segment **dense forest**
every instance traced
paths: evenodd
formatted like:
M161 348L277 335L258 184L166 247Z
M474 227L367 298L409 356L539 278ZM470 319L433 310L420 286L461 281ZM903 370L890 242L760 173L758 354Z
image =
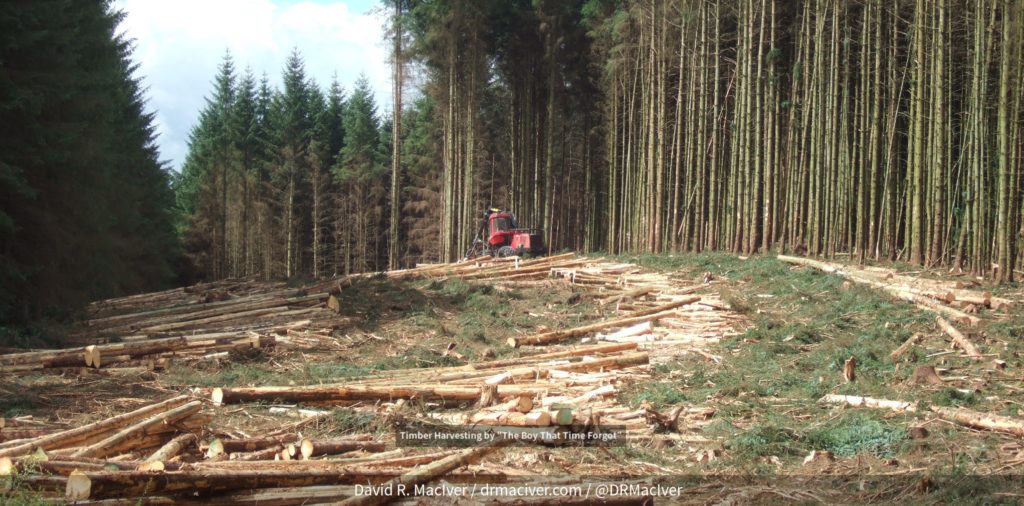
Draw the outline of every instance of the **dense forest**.
M152 115L146 112L129 41L115 32L121 17L105 2L51 1L0 6L0 320L28 319L73 308L91 298L141 290L172 282L240 276L310 278L458 258L470 242L481 210L494 205L514 211L523 225L542 228L552 250L639 252L725 250L739 253L778 252L902 261L1012 280L1021 268L1024 200L1024 0L695 1L533 0L387 0L381 3L394 78L393 107L378 108L368 83L317 83L307 75L299 47L285 63L279 88L226 54L191 135L189 153L180 172L167 171L155 150Z
M326 93L305 78L298 54L286 64L283 90L269 90L246 74L236 83L231 59L226 60L193 141L178 193L185 215L186 245L202 276L314 276L458 258L471 240L480 210L490 205L512 209L524 224L543 228L551 248L614 252L727 250L742 253L780 251L902 261L969 271L1007 281L1019 270L1022 227L1022 97L1024 93L1024 3L1020 0L919 0L818 2L545 0L500 2L399 0L385 2L399 116L378 117L364 81L347 98L336 83ZM418 76L421 85L411 90L406 76Z
M157 288L175 282L177 240L171 220L173 200L167 171L158 159L151 114L144 111L144 97L131 60L132 44L115 33L122 16L101 1L49 0L0 3L0 322L63 316L96 298Z

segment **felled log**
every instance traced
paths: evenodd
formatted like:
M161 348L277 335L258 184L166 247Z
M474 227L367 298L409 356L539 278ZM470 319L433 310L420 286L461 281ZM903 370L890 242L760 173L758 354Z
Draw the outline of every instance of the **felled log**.
M187 326L191 323L210 323L204 318L225 317L240 314L252 315L251 311L271 309L279 311L306 305L318 303L328 296L325 293L304 296L294 297L246 298L246 300L234 299L231 304L213 303L204 306L196 307L189 311L176 311L172 314L156 315L146 318L136 319L110 329L115 330L145 329L151 332L167 330L173 330L178 325ZM161 328L165 325L172 325L171 327ZM90 327L96 324L91 320ZM214 304L219 306L210 308Z
M827 273L835 274L852 281L872 286L883 290L898 298L914 303L920 308L947 316L961 322L976 325L981 319L938 303L933 299L888 283L862 276L857 275L846 270L840 265L806 258L778 255L777 259L784 262L811 267Z
M655 320L674 314L673 310L679 307L699 301L701 297L689 297L684 299L631 314L627 318L615 319L580 327L565 330L549 332L521 338L509 338L507 343L511 346L546 344L581 336L604 329L616 327L624 327L635 324Z
M255 347L270 347L276 342L273 336L261 336L255 341L251 336L234 332L177 337L88 346L84 347L4 355L0 355L0 372L76 366L87 366L99 367L103 364L128 361L133 358L194 348L215 348L219 346L229 349L239 345L249 345Z
M449 382L461 384L475 383L485 377L484 384L491 385L498 385L516 380L527 380L541 378L550 378L556 371L578 373L615 369L620 369L642 365L649 363L649 355L645 352L638 352L619 355L613 355L592 360L577 361L568 363L543 363L533 367L526 367L511 369L496 374L485 372L448 374L429 379L440 382Z
M25 439L31 439L51 434L55 432L55 429L29 428L4 428L0 430L0 442L7 442Z
M271 461L278 457L281 451L284 450L284 445L279 444L262 449L249 452L237 452L229 454L229 461L260 461L267 460Z
M978 350L965 336L950 324L950 323L940 316L935 319L938 325L945 333L949 335L956 346L963 351L970 357L976 359L982 358L982 354Z
M416 485L428 482L438 478L456 469L477 461L492 452L509 444L510 440L498 438L487 444L462 451L426 465L415 468L411 471L392 480L382 487L377 488L378 493L361 496L353 496L340 503L344 506L374 506L384 504L390 501L390 493L401 490L412 490Z
M280 445L284 445L299 442L293 434L280 434L282 435L240 439L216 439L207 445L201 445L201 450L204 446L208 448L216 446L219 450L227 453L250 452L264 449ZM346 444L351 446L350 451L364 447L373 448L379 444L371 441L372 435L362 435L332 441L338 444Z
M222 494L245 490L256 491L260 489L289 488L304 490L308 487L379 483L400 478L406 469L383 469L370 466L353 466L345 467L329 466L312 468L307 464L321 461L291 461L256 465L257 469L232 469L229 463L203 465L196 469L161 472L123 471L80 472L67 477L39 477L60 479L40 480L37 488L48 490L64 489L64 500L89 505L80 501L95 501L123 497L171 497L174 504L225 504L220 499ZM507 475L497 472L486 472L472 470L465 472L448 472L444 478L453 483L491 483L507 481ZM209 497L209 500L190 499L189 496ZM279 466L283 469L260 469L258 468ZM258 505L275 504L261 501ZM309 499L298 504L310 504ZM128 504L137 504L137 499Z
M126 413L79 427L36 438L20 444L0 449L0 456L14 456L26 454L37 448L41 448L45 450L70 446L98 433L102 433L113 428L117 428L174 408L188 402L188 396L179 396Z
M912 403L908 402L848 395L829 394L822 397L819 402L839 404L845 404L856 407L861 407L891 409L897 411L902 411L913 412L917 410Z
M353 386L335 385L320 385L316 386L283 386L214 388L210 396L215 404L230 404L234 403L278 400L286 402L310 402L369 401L419 398L433 400L465 401L470 402L478 400L482 390L478 387L442 385L400 385L396 386L358 385ZM526 393L532 394L541 393L551 388L546 387L515 385L498 385L497 390L499 398L509 398Z
M545 427L551 425L551 418L550 413L543 411L535 411L526 413L514 412L506 412L486 411L476 413L470 417L470 422L473 424L503 426L530 427Z
M197 440L196 436L191 433L185 433L174 438L147 458L144 462L163 462L172 458L179 454L188 446Z
M191 336L97 346L90 352L86 352L86 360L91 360L93 367L99 367L103 364L122 362L145 356L171 352L179 353L191 350L200 350L204 353L237 349L260 348L268 348L276 345L276 339L273 335L250 336L237 336L225 339L204 339L200 336Z
M1020 437L1024 437L1024 423L1019 419L1011 417L984 413L964 408L955 408L936 406L931 406L931 411L935 412L943 419L973 428L1007 433Z
M328 503L332 504L355 495L355 487L351 485L323 485L319 486L279 488L268 488L219 494L215 497L218 503L223 504L261 506L296 506ZM645 506L654 503L653 497L634 495L617 495L600 499L583 495L561 496L531 496L487 497L486 504L493 506L621 506ZM184 502L172 498L148 496L137 500L147 506L171 506L185 504L192 505L207 504L200 501L192 502ZM389 503L398 506L418 506L424 503L424 497L408 497L395 500ZM137 503L114 504L103 501L102 506L133 506ZM552 483L553 487L567 484L560 480ZM101 506L101 503L83 503L92 506ZM538 485L535 481L530 483L534 485Z
M0 373L7 372L48 368L79 366L83 366L83 355L85 347L57 350L48 350L0 355Z
M315 456L326 455L334 455L359 450L370 452L379 452L384 450L385 446L384 442L372 441L357 441L345 439L327 440L319 440L303 439L300 444L299 450L300 454L303 459L308 459Z
M171 423L197 412L203 404L198 401L192 401L164 412L156 414L124 429L100 441L85 447L73 453L71 457L101 457L109 454L110 449L142 432L146 429L160 424Z
M601 354L606 354L635 349L638 347L637 343L613 343L607 344L578 346L568 350L547 353L537 354L515 359L507 359L476 363L469 365L475 370L499 368L524 364L534 362L540 360L544 360L582 356L591 356Z
M135 497L149 495L207 494L227 491L277 487L297 487L304 486L377 482L394 477L399 472L383 470L350 468L343 469L250 470L220 469L205 467L199 470L191 470L164 472L126 471L91 471L72 473L66 481L65 499L71 501L94 500L118 497Z

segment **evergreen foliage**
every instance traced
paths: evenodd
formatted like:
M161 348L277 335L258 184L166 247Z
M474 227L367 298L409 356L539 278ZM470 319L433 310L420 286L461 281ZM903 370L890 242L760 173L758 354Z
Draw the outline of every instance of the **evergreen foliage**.
M7 2L0 5L0 321L25 321L42 317L65 317L96 298L159 288L173 281L178 243L170 216L173 201L168 172L157 156L152 114L147 112L132 58L132 42L115 33L122 16L103 1L48 0L36 2Z

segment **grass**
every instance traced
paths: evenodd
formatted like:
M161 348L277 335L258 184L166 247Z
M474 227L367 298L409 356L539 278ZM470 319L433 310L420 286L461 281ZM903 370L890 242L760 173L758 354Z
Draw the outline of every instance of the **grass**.
M337 408L332 411L331 419L333 427L333 432L344 434L363 433L381 433L390 429L389 425L372 413L358 411L353 409L345 408Z
M794 268L771 257L754 256L745 261L727 254L622 256L621 260L672 273L683 284L695 284L707 270L724 283L718 286L724 300L750 320L750 326L744 333L721 341L722 364L712 364L689 358L656 367L654 380L621 393L623 401L635 406L645 401L664 411L676 405L713 405L718 410L713 422L703 427L704 434L724 441L725 455L710 466L764 472L763 460L772 456L788 466L799 466L803 456L813 450L829 450L839 457L867 456L878 459L894 458L927 461L934 450L921 451L929 443L909 444L906 427L914 415L822 405L817 400L830 393L893 398L916 403L922 408L929 405L958 406L1008 413L1020 410L959 389L910 386L905 383L916 364L928 364L960 370L973 365L963 357L928 358L925 351L913 350L902 359L907 363L893 363L888 354L917 331L930 336L932 348L944 345L945 339L934 327L934 316L861 285L845 286L840 278L804 268ZM1024 340L1024 316L1012 315L1005 320L977 330L1006 343L1012 351ZM931 436L951 445L961 445L964 432L950 426L950 433ZM842 376L843 364L852 357L856 360L857 381L849 384ZM985 458L979 457L966 464L970 470ZM1011 393L996 391L1012 399Z
M880 458L888 458L896 455L907 441L907 430L905 424L882 418L879 413L860 410L844 412L840 417L829 421L823 425L807 432L805 440L812 448L830 451L837 456L848 457L863 453L870 454Z

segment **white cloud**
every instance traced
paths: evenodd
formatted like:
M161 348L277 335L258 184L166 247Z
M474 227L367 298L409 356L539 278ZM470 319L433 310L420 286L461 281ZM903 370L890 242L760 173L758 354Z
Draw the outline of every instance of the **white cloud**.
M351 0L359 6L336 2L250 0L116 0L114 6L127 14L119 29L135 40L136 48L133 58L140 66L138 72L147 88L148 106L155 114L161 157L178 170L187 152L188 134L211 91L213 78L226 49L232 53L239 73L248 66L258 76L265 72L274 86L279 86L281 70L292 48L298 48L305 60L307 74L326 89L334 74L348 91L360 74L365 73L375 91L379 111L390 111L390 73L383 34L383 15L366 12L373 2Z

